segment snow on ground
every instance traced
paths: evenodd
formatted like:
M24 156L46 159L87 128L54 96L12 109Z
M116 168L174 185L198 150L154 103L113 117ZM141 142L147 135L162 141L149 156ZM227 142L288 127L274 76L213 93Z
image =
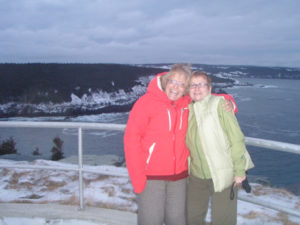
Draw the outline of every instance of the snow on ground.
M1 220L1 217L0 219L0 225L20 225L18 224L27 225L107 225L105 224L101 223L96 223L83 220L63 220L59 219L55 220L51 220L43 218L24 218L20 217L16 218L12 217L5 217Z
M52 166L56 168L66 167L73 169L78 169L77 165L71 164L64 162L57 162L45 160L37 160L32 162L22 161L16 161L0 159L0 202L5 203L37 203L41 204L54 203L72 205L79 205L79 191L78 172L74 171L51 170L47 169L40 170L19 168L1 168L4 164L12 166L16 165L21 166L27 165L34 166ZM136 212L137 208L136 201L136 197L133 191L127 172L126 168L107 165L90 166L84 165L84 169L95 172L96 173L86 172L83 173L84 183L84 204L89 206L116 209L124 211ZM280 212L250 203L238 200L238 224L251 224L255 225L264 224L290 224L288 225L300 224L300 217L290 216ZM277 189L251 183L252 191L249 195L243 190L239 191L239 197L247 197L276 205L284 206L284 208L299 212L300 208L300 196L296 196L283 189ZM64 223L60 220L49 224L56 224L67 225L71 224L78 225L73 221L64 221ZM42 218L36 218L37 222L30 221L31 225L44 225ZM26 225L26 217L23 222L18 224ZM208 212L207 221L210 222L210 215ZM8 221L15 218L3 218ZM6 222L2 224L15 224Z

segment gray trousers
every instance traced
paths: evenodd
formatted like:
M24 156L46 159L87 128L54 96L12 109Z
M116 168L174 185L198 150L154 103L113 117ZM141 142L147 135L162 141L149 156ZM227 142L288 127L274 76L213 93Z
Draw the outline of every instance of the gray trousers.
M137 195L138 209L138 225L186 225L186 192L187 178L176 181L152 180L147 180L146 186L143 192Z
M188 225L206 225L205 220L208 209L210 196L212 197L211 208L212 216L211 214L212 221L212 225L235 225L237 222L237 189L239 188L234 188L234 199L230 201L230 195L231 187L226 189L221 192L214 192L213 183L211 179L200 179L190 175L188 183L187 206L187 213Z

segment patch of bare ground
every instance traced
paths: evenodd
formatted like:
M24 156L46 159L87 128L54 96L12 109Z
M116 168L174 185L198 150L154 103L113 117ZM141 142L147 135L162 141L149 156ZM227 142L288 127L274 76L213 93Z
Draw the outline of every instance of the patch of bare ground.
M77 196L74 194L73 193L70 197L70 198L63 200L60 201L61 204L72 205L77 205L79 204L79 200Z
M84 184L87 186L91 183L93 182L102 181L110 178L109 177L108 175L97 175L96 177L86 178L84 178ZM77 178L78 180L78 177Z
M295 205L296 210L297 209L300 209L300 202L297 202Z
M238 214L241 216L247 219L252 220L256 219L261 218L263 217L264 219L269 221L270 222L274 221L275 219L275 218L265 213L259 212L252 210L249 213L245 214Z
M283 225L298 225L298 223L295 223L289 220L288 215L285 214L281 212L278 213L276 218L274 218L274 221L282 222Z
M262 213L260 212L255 211L251 210L248 214L241 214L243 215L239 214L240 215L245 218L250 219L254 219L262 215ZM266 216L268 215L263 215Z
M23 199L30 199L34 200L35 199L39 199L43 197L43 196L35 194L32 194L28 196L24 196Z
M108 195L110 197L114 197L116 195L115 188L112 186L108 187L101 187L101 189L105 191Z
M1 177L8 175L10 171L10 170L6 168L2 168L0 171L0 176L3 176Z
M132 192L132 189L126 188L122 188L121 191L126 194L128 194Z
M45 183L44 183L47 188L48 191L52 191L57 189L66 185L67 183L64 181L56 182L58 181L52 181L46 180Z
M247 219L256 219L261 217L266 218L270 223L273 222L279 222L284 225L299 225L296 223L292 222L289 218L287 214L280 212L275 215L277 216L271 216L265 213L255 211L251 210L249 213L245 214L238 214L241 216Z
M137 201L135 196L129 197L119 196L119 198L129 201L135 203Z
M70 177L71 181L77 181L79 176L77 174L72 176L71 175L71 179Z
M40 191L51 191L66 185L66 181L59 181L61 182L55 181L51 181L48 176L43 176L40 178L36 179L34 176L34 172L32 171L23 171L21 172L17 171L13 171L5 169L2 169L1 175L2 173L3 177L6 174L11 173L10 178L7 182L7 184L4 189L13 189L18 190L23 189L32 190L34 187L39 186L44 187L40 189L42 190ZM22 181L21 178L24 177L28 177L27 181Z
M29 172L25 171L23 172L13 172L13 174L11 175L9 180L5 188L6 189L18 189L20 188L20 184L19 179L24 176L27 175L28 175ZM28 186L30 185L28 184L27 184Z
M12 203L34 203L33 200L27 199L20 199L16 200L10 202ZM46 201L40 201L37 203L42 204L47 204L50 202Z
M255 196L268 195L272 194L281 195L289 198L290 199L294 197L294 194L285 189L279 188L273 188L262 186L255 186L252 190L252 192Z

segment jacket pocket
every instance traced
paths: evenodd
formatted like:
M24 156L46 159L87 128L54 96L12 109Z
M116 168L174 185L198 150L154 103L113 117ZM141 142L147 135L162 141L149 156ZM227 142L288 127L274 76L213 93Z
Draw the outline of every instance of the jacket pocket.
M149 163L151 159L152 153L153 155L154 148L156 144L155 141L149 148L148 150L149 152L146 162L146 168L148 168Z

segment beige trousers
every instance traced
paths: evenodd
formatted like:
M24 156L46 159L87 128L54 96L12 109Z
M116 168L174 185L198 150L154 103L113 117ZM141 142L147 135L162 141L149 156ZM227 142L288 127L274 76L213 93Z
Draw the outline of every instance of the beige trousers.
M211 198L211 210L212 214L211 217L212 221L212 225L235 225L237 222L237 188L234 188L234 198L232 201L230 198L231 187L226 189L221 192L214 192L213 183L211 179L200 179L190 175L188 180L187 197L187 213L188 225L206 225L205 220L208 209L210 196Z
M143 192L137 195L138 209L138 225L186 225L186 188L187 178L176 181L152 180L147 180L146 186Z

